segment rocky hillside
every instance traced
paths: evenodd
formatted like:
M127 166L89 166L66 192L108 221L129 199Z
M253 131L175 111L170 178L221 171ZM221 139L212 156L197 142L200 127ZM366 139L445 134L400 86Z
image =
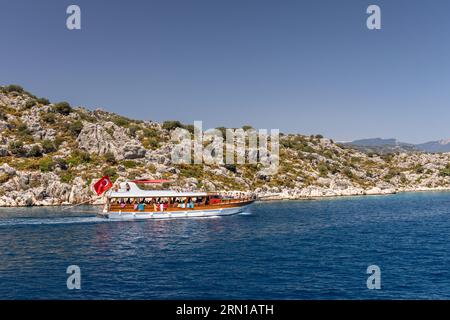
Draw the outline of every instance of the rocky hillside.
M314 197L365 194L379 194L413 190L441 189L450 188L450 154L404 153L381 155L374 153L364 153L350 147L337 144L323 136L285 135L280 136L280 167L277 175L269 176L260 165L177 165L172 163L170 155L174 144L170 141L171 131L181 126L191 131L192 127L173 120L161 123L134 120L102 110L91 111L81 107L74 108L67 102L52 103L44 98L38 98L18 86L0 86L0 206L56 205L98 200L90 190L91 183L103 175L109 175L112 179L165 178L173 181L172 188L213 191L236 190L256 192L261 198L283 198L292 199Z

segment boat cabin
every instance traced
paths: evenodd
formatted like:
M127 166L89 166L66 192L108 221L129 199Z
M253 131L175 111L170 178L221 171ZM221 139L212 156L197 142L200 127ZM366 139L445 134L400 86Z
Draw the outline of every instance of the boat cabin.
M233 207L247 204L253 200L247 197L235 198L224 198L218 194L212 194L204 192L179 192L171 190L144 190L138 187L136 182L124 182L114 186L107 194L107 211L126 212L154 212L175 211L198 210Z

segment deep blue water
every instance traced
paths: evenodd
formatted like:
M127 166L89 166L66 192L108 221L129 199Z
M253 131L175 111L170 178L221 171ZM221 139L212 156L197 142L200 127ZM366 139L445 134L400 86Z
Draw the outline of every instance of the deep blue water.
M98 209L85 207L62 212L60 208L0 209L0 299L277 299L382 299L450 298L450 193L437 192L433 193L415 193L386 196L356 197L309 201L292 201L257 203L245 214L228 217L203 219L130 222L115 222L103 220L91 214ZM381 268L381 290L368 290L366 268L374 263ZM70 265L78 265L81 269L81 290L68 290L66 268Z

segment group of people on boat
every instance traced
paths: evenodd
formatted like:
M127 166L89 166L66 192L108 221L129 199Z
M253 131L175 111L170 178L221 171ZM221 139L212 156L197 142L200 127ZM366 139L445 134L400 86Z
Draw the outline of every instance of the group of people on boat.
M147 206L151 208L152 207L154 211L166 211L169 207L174 208L194 208L203 204L208 205L210 202L209 197L205 197L205 199L202 197L190 197L182 199L178 198L120 198L112 199L111 204L114 205L120 205L120 208L124 209L131 206L136 211L144 211Z

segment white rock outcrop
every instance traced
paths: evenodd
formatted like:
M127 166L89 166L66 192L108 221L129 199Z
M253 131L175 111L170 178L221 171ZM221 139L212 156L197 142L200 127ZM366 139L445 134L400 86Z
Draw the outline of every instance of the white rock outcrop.
M117 160L128 159L136 159L145 158L146 150L139 141L130 137L124 128L118 126L111 122L106 123L102 125L85 122L81 131L77 139L80 148L93 154L104 155L109 152L113 153Z

